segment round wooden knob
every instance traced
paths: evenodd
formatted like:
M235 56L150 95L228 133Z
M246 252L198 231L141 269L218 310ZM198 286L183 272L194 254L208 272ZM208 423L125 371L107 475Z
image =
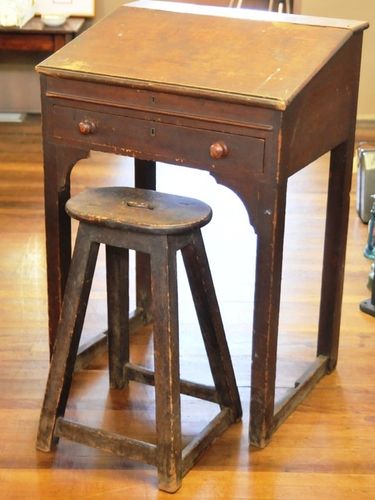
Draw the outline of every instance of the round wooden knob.
M227 145L223 142L216 142L218 143L213 143L210 147L209 151L212 159L220 159L225 158L228 154L229 151Z
M95 132L96 128L96 127L95 123L89 120L84 120L78 123L80 124L78 125L80 133L84 135L92 134Z

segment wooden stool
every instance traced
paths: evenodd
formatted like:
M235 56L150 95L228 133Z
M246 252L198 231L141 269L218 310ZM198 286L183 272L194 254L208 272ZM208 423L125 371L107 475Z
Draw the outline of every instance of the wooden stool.
M158 470L159 488L173 493L180 487L182 477L193 465L203 450L232 423L241 419L242 411L232 365L201 234L200 228L210 221L212 214L209 206L197 200L139 189L115 187L111 188L88 189L67 202L66 209L70 216L80 221L63 303L62 311L40 419L37 443L38 450L49 451L63 437L156 466ZM68 420L64 415L100 242L106 245L108 313L108 339L110 386L121 389L130 379L155 386L157 443L153 444L82 425ZM128 249L150 254L151 266L152 310L154 325L154 372L129 362L128 299ZM182 253L215 386L210 387L180 379L178 335L176 253L180 249ZM181 437L180 393L220 404L220 413L182 450Z

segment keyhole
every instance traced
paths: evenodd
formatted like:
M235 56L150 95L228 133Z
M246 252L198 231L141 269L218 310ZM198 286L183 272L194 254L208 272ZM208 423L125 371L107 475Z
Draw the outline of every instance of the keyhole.
M156 135L156 131L154 127L151 127L150 129L150 133L151 137L154 137Z

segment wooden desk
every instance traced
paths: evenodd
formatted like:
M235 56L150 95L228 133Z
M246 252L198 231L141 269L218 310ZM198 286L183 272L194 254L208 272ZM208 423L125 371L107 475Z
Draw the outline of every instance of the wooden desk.
M136 157L136 185L151 188L155 186L155 160L207 170L221 183L234 190L244 203L257 236L256 281L253 328L250 442L257 446L265 446L278 426L321 377L335 368L337 361L354 135L362 37L366 23L280 15L272 13L144 1L122 7L39 65L43 98L43 125L45 164L45 195L50 331L51 345L54 339L71 252L69 219L64 212L64 204L70 195L69 174L74 164L92 149ZM319 329L316 360L285 401L275 404L275 381L285 210L288 177L329 150L331 154ZM138 307L148 310L147 262L143 260L137 267L144 272L138 278Z
M85 18L68 18L66 22L62 25L57 27L49 27L43 24L40 17L34 17L21 28L13 27L6 27L0 26L0 50L12 51L35 52L54 52L73 39L83 28L85 22Z

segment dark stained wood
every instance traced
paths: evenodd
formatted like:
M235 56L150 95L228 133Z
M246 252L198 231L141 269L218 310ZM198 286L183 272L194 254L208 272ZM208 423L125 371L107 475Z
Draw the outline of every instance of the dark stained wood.
M294 388L287 391L283 398L275 405L273 422L272 423L273 431L275 431L287 417L307 395L327 372L327 365L328 357L320 355L316 358L315 362L311 364L303 375L296 380Z
M70 271L68 277L40 421L37 440L37 449L49 452L58 438L62 437L157 466L160 490L175 492L180 488L183 475L191 468L205 448L233 423L241 418L242 410L236 382L200 229L210 221L213 212L207 204L194 199L135 188L109 187L84 190L66 203L66 212L80 222ZM97 256L100 242L106 244L108 312L108 340L110 388L122 389L129 379L155 384L157 445L121 436L64 419L65 412ZM185 262L215 386L209 390L200 384L180 383L179 358L179 337L176 251L186 249ZM129 302L129 249L149 253L151 262L151 286L154 346L154 372L152 377L148 371L129 363L129 328L128 324ZM220 412L187 448L182 444L180 389L194 396L216 402L220 405Z
M108 336L108 347L110 378L110 387L119 389L123 388L127 381L126 379L125 366L129 361L129 255L129 251L118 247L114 247L107 245L106 250L107 286Z
M153 444L131 439L118 434L106 432L96 429L59 417L57 420L55 433L59 437L64 437L68 439L85 445L99 448L105 451L108 451L120 456L125 456L131 460L140 461L152 465L156 465L157 450L157 446Z
M343 289L344 265L345 260L350 197L352 163L354 142L354 122L351 139L341 144L332 151L330 160L329 189L325 238L325 247L323 265L321 302L317 354L329 357L327 369L331 371L336 367L338 356L341 310L341 304Z
M204 341L206 350L218 395L221 406L235 408L234 418L238 421L242 415L241 405L237 390L230 356L225 339L225 333L220 314L218 302L215 294L208 261L202 238L200 233L195 232L191 244L182 249L182 253L193 299Z
M160 250L151 254L151 284L152 306L154 325L153 334L155 381L156 405L156 430L160 452L157 458L159 488L173 493L180 488L182 479L182 449L180 392L179 381L180 377L179 358L179 335L177 309L176 248L168 243L165 237L159 239Z
M183 470L182 474L185 475L193 466L195 464L206 447L208 442L211 442L229 427L233 421L233 416L230 410L226 407L201 431L199 435L192 439L188 445L184 449L182 455L182 466Z
M252 417L250 432L251 442L263 447L271 437L273 430L272 425L274 413L275 385L269 381L276 379L277 344L278 336L273 333L278 331L278 326L280 303L284 230L284 218L286 198L286 181L285 173L281 181L270 189L264 189L261 193L260 205L265 209L260 213L257 223L257 247L255 293L254 302L261 305L261 313L254 315L253 330L251 396L251 405L250 409ZM271 262L273 267L268 267Z
M339 50L331 64L322 68L317 76L302 89L300 93L294 100L284 115L285 125L285 135L283 139L289 146L282 151L285 156L280 160L291 175L327 151L335 148L353 134L350 116L356 113L356 99L358 82L355 75L359 72L362 39L360 34L355 36ZM315 137L318 133L321 141L310 141L311 136ZM347 84L343 85L344 80Z
M149 256L138 252L136 255L136 302L137 308L141 315L144 323L148 323L152 320L151 311L151 296L150 292L151 286L151 273ZM134 160L134 187L152 190L156 189L156 165L155 161L147 161L136 158Z
M180 378L180 392L183 394L213 402L219 403L219 397L215 388L209 386L188 381ZM126 364L126 375L131 380L150 385L155 385L155 379L154 372L146 368L129 363Z
M63 305L61 319L59 323L59 330L54 347L47 385L50 390L46 390L45 398L42 407L37 439L37 448L43 451L50 451L56 442L56 437L54 433L57 418L64 415L71 383L89 295L99 247L98 243L92 241L86 227L81 227L78 233L69 276L66 287L65 301Z
M105 227L127 231L151 234L184 234L190 230L204 226L211 220L212 214L211 208L206 204L195 199L155 191L136 188L118 187L88 188L67 201L66 210L69 215L77 220L99 225Z
M328 356L327 372L335 366L337 357L351 168L362 34L367 23L245 11L147 1L121 7L97 26L39 65L43 89L44 141L46 145L46 183L52 186L51 199L58 200L53 171L56 167L64 178L64 167L55 163L55 151L94 149L133 157L150 163L142 165L142 183L153 160L207 170L218 182L231 189L241 198L257 237L257 260L254 304L250 443L263 448L270 440L275 426L275 386L286 200L288 183L292 175L326 152L332 151L331 178L328 191L326 236L318 348L318 356ZM51 257L48 272L50 281L60 288L67 270L61 266L61 250L54 243L67 221L62 214L47 211L48 226L47 243ZM79 123L91 120L95 125L90 134L79 133ZM212 146L220 143L226 153L212 159ZM139 276L143 304L147 304L148 277L142 286ZM310 387L320 376L322 368L317 368L306 383ZM61 306L51 296L51 314ZM150 168L150 185L155 183L154 169ZM126 58L117 57L123 51L130 55ZM51 326L51 339L56 330ZM139 40L139 31L146 34ZM284 406L291 412L292 404Z
M62 270L55 275L48 275L48 291L49 301L50 331L56 331L59 318L59 311L61 307L63 295L71 258L71 249L70 224L65 212L65 205L70 196L70 173L75 163L79 160L88 156L88 150L80 150L68 148L59 148L57 152L54 147L44 143L44 158L46 165L44 170L45 180L45 191L44 195L45 203L45 212L51 215L51 217L46 218L46 232L54 235L51 240L51 245L48 245L47 252L47 267L57 267ZM50 339L51 353L53 346L54 340L52 336ZM54 249L58 248L57 256Z
M58 101L54 107L51 125L53 138L58 142L62 136L67 139L78 148L88 148L113 151L131 156L136 156L136 152L142 151L142 158L164 161L173 157L173 163L180 164L188 163L199 168L214 169L219 162L221 168L234 168L239 169L244 165L240 152L247 147L250 153L244 168L250 168L255 172L263 173L264 140L246 135L237 135L225 133L214 130L195 129L188 126L183 126L180 119L176 120L178 125L163 122L155 116L151 121L128 116L119 110L109 116L96 112L93 108L82 110L60 106ZM89 112L95 131L89 134L81 132L81 124ZM227 153L212 156L212 148L216 148L218 143ZM190 144L196 144L193 149Z

